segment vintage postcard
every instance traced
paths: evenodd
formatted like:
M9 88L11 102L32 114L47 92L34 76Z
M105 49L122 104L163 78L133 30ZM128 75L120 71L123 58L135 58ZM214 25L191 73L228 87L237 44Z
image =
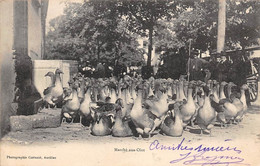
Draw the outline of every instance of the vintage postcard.
M259 0L187 0L183 1L167 0L8 0L0 0L0 91L1 95L0 110L1 123L0 166L98 166L109 165L128 166L187 165L210 166L260 166L260 88L259 77L260 63Z

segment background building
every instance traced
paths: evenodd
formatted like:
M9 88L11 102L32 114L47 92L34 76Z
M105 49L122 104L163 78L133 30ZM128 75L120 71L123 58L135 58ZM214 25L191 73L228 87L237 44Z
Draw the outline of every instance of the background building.
M0 109L1 115L1 129L0 136L2 137L9 129L9 116L16 114L16 110L19 105L16 101L18 90L21 98L25 86L32 86L32 60L41 59L44 57L45 29L45 23L48 6L48 0L2 0L0 3L0 41L1 83L0 89L1 93L1 105Z

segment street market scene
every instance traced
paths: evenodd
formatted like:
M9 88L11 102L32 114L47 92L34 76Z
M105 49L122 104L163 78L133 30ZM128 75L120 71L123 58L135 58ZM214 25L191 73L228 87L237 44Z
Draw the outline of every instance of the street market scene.
M65 1L45 0L0 0L1 26L1 34L5 40L1 40L1 121L1 158L0 165L15 165L18 158L22 165L35 165L30 158L39 159L36 163L42 165L68 165L70 161L88 160L90 165L171 165L259 165L260 141L260 100L259 96L260 48L260 2L256 0L186 0L141 0L137 1L125 0L86 0L69 0ZM85 165L82 161L73 165ZM166 150L174 150L174 153Z

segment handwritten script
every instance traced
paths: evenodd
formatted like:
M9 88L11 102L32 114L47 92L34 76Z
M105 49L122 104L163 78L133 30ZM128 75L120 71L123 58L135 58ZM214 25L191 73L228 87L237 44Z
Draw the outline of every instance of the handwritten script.
M185 165L200 165L204 166L208 165L223 165L227 166L232 165L251 165L245 163L243 158L236 156L232 156L222 155L223 152L232 152L236 154L237 155L241 154L242 151L236 147L228 146L214 146L208 147L201 144L195 147L186 145L184 144L187 142L191 142L191 140L186 141L184 137L179 144L173 145L175 144L170 145L165 145L161 144L158 140L154 140L149 146L149 150L153 151L157 150L162 151L177 151L186 152L184 153L180 153L179 156L180 158L175 159L170 161L171 164L176 164L176 165L181 163ZM216 152L220 154L218 155L209 155L208 152ZM231 139L227 139L223 141L225 142L232 141Z

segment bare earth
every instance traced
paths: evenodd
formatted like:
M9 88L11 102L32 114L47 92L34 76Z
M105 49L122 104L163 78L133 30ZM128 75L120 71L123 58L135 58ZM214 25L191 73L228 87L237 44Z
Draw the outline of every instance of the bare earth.
M150 146L153 141L157 140L162 145L175 147L184 139L183 146L194 147L201 145L208 147L215 147L220 146L233 148L235 147L242 152L238 154L235 150L228 150L221 152L209 152L205 153L204 157L213 156L223 156L239 157L244 162L231 163L231 159L218 159L218 162L207 162L203 161L195 163L184 162L188 159L175 163L175 165L224 165L249 165L256 166L260 165L260 96L257 101L250 106L246 115L241 123L237 125L231 125L226 128L222 128L215 126L212 130L212 136L204 134L200 136L200 131L197 127L189 129L183 133L182 137L170 137L158 134L149 139L139 139L134 137L120 138L109 136L99 137L91 135L89 129L83 128L77 124L69 125L63 125L58 128L36 129L31 131L15 132L8 133L1 141L1 162L1 166L32 165L51 165L55 166L66 165L125 165L170 165L170 161L184 157L179 154L186 154L188 151L174 150L154 150L154 146ZM14 159L7 156L14 156L19 157L24 156L28 159ZM42 158L33 159L33 156ZM114 150L116 148L121 149L121 151ZM130 151L131 148L135 151ZM43 157L50 157L48 159Z

